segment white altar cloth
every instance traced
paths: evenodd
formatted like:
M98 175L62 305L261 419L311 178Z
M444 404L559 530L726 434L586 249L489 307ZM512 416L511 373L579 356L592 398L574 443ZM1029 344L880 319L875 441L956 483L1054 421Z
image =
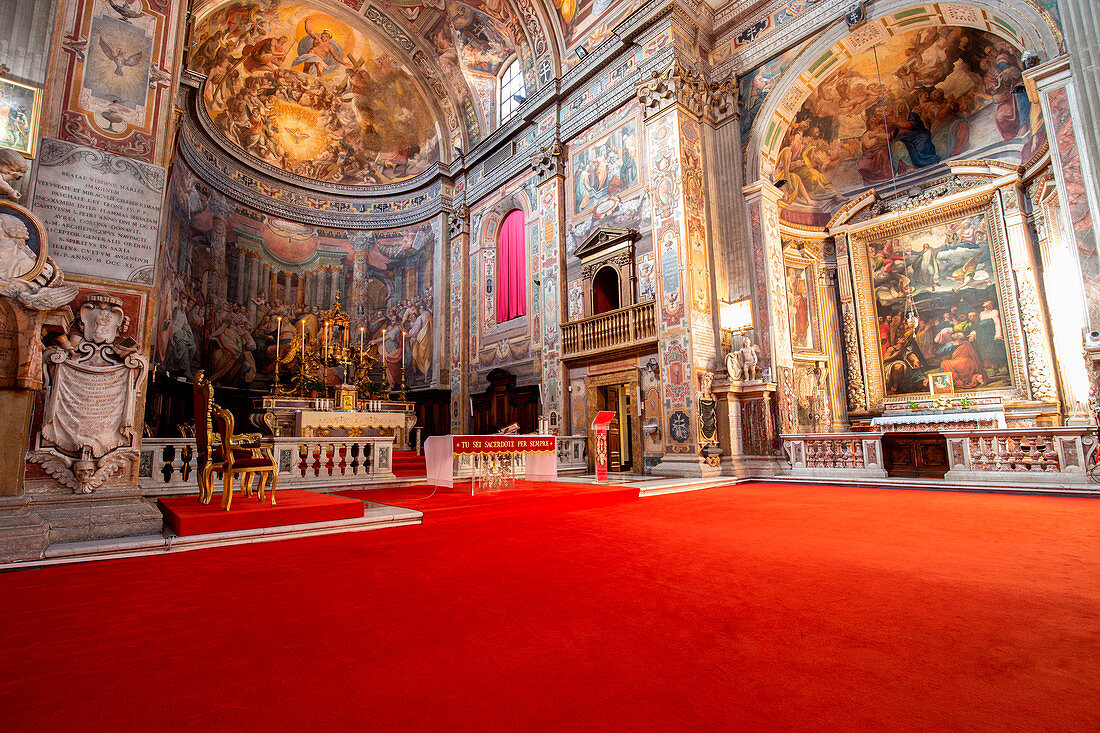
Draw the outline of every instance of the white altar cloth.
M928 414L907 414L875 417L871 420L871 424L876 427L899 425L958 423L972 423L976 429L983 422L993 421L998 428L1006 428L1005 414L1002 410L988 411L948 412L940 412Z
M547 450L535 444L550 440L556 447L556 436L533 436L498 435L488 436L463 436L447 435L428 437L425 443L425 452L428 484L453 488L456 477L469 478L472 474L472 457L479 453L456 450L456 444L462 441L491 441L497 445L492 452L522 455L524 459L524 477L531 480L551 480L557 477L556 449Z

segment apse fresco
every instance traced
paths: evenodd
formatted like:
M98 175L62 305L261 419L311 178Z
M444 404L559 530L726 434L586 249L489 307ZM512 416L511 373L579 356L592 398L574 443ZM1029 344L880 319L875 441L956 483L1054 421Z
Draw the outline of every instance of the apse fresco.
M739 117L743 144L747 144L753 124L775 81L786 71L801 52L805 44L801 44L783 53L740 79L740 113Z
M930 374L942 372L952 375L956 392L1012 386L1004 320L998 294L996 270L991 250L991 236L988 216L984 213L877 241L868 248L874 289L874 302L886 394L928 393Z
M943 173L943 161L961 158L993 158L1025 163L1039 148L1044 139L1038 106L1032 104L1023 88L1019 52L1006 41L990 33L969 28L943 27L922 29L895 36L845 62L810 94L787 131L776 159L772 180L784 180L784 218L797 223L821 224L854 193L873 187L886 193Z
M174 166L168 197L170 208L160 266L164 285L157 293L156 363L173 376L189 379L201 368L217 385L254 390L270 389L278 336L287 350L295 332L315 328L318 315L331 306L338 290L342 306L364 330L365 342L376 344L383 359L374 380L398 386L403 364L406 384L412 388L430 387L439 377L434 367L434 256L442 235L437 221L368 234L355 252L346 231L319 228L272 217L238 205L225 226L226 273L224 298L217 295L215 257L217 234L206 185L181 164Z
M236 3L217 10L197 25L189 66L207 77L204 96L207 112L223 135L250 155L293 174L320 181L352 185L375 185L406 179L422 172L439 159L438 130L427 102L408 69L382 44L334 17L303 6L275 0Z

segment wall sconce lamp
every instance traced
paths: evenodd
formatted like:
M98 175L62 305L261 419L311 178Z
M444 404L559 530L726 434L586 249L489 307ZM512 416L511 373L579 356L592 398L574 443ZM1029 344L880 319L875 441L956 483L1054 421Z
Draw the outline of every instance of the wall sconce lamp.
M734 302L719 300L719 317L723 343L726 353L732 353L732 337L734 333L740 334L753 328L752 302L750 298L744 298Z

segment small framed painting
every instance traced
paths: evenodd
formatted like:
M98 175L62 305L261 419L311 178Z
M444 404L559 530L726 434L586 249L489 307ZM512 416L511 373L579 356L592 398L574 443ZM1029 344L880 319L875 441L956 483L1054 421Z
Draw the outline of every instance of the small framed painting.
M934 372L929 375L930 392L932 397L939 397L954 395L954 383L952 374L949 372Z
M27 158L33 158L37 141L41 95L39 89L6 79L0 78L0 147L12 148Z

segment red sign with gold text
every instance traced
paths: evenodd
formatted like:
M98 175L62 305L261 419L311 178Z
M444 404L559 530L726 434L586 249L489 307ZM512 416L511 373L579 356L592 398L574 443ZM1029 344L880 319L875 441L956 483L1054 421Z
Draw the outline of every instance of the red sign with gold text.
M453 436L453 454L517 453L552 452L556 449L556 438L552 436L524 436L504 435L502 436Z

